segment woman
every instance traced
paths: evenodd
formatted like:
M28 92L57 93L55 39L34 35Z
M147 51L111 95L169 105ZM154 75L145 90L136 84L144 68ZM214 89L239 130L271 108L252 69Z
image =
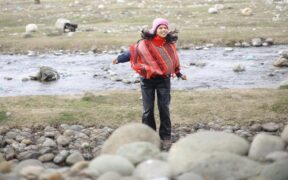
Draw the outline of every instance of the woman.
M126 62L130 60L131 66L140 76L140 80L143 104L143 110L142 122L156 131L157 130L154 115L154 111L155 91L157 94L157 99L160 118L160 123L159 134L162 141L163 148L169 148L171 144L171 124L169 107L171 98L170 94L171 86L170 77L175 75L183 80L187 80L187 76L180 73L180 65L175 44L178 38L177 31L169 31L169 24L168 20L162 18L158 18L153 21L152 28L148 31L146 30L142 30L141 39L138 43L131 46L129 51L124 52L111 62L114 64Z

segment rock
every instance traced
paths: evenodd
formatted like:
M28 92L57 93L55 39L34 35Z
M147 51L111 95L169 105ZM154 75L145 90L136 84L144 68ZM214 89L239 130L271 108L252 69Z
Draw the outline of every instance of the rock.
M192 172L188 172L190 173L184 173L178 176L176 176L175 180L205 180L204 178L199 175Z
M279 125L273 122L269 122L271 123L266 123L262 125L262 127L264 131L273 132L277 131L280 127L279 126Z
M36 32L38 30L38 26L35 24L30 24L26 25L26 26L25 30L26 28L26 33Z
M258 163L251 160L245 157L230 153L215 153L213 154L212 154L207 158L195 164L193 165L195 166L190 167L190 171L202 175L206 177L210 177L212 179L218 180L231 179L229 178L236 179L245 179L249 177L257 175L262 168L262 166Z
M17 153L17 158L20 160L32 159L36 159L41 155L38 151L30 150L29 151L25 151L21 152L18 154Z
M71 23L70 20L64 18L61 18L57 19L57 20L55 24L55 28L60 32L64 32L64 28L66 23Z
M270 134L260 133L255 136L253 141L252 141L248 156L249 157L253 159L263 161L268 154L273 152L276 151L280 151L284 150L285 145L284 141L280 138L276 136L268 135Z
M74 152L67 157L66 162L68 165L72 165L78 162L83 161L84 161L84 159L81 153L77 151Z
M268 154L265 158L267 161L271 161L275 162L273 161L278 161L286 159L288 159L288 152L282 151L275 151L273 152Z
M252 9L248 7L247 7L243 9L241 9L241 14L245 16L251 16L252 14Z
M280 54L282 58L288 59L288 49L286 50L284 50L279 53Z
M31 166L27 166L22 169L21 170L19 174L26 179L30 179L28 180L32 179L30 180L38 179L39 176L44 169L42 166L38 166L32 165Z
M118 148L123 145L126 144L134 142L144 141L145 142L149 142L153 144L157 147L160 147L160 138L158 134L152 129L146 125L137 123L131 123L120 127L120 128L116 129L109 138L105 142L103 145L101 153L104 154L115 154Z
M245 71L245 66L241 64L238 64L234 66L233 69L234 72L241 72Z
M53 140L49 138L46 138L46 139L42 145L44 147L52 147L56 148L57 146L56 142Z
M208 13L213 14L219 13L218 12L218 10L217 9L212 7L213 8L209 8L208 10Z
M11 162L3 161L1 162L0 160L0 174L3 173L9 173L12 169L12 163Z
M238 154L243 155L248 153L249 147L249 143L244 139L237 136L233 134L221 132L216 132L205 131L201 132L198 132L194 134L189 135L181 139L174 144L172 146L169 152L168 161L172 168L174 173L177 174L187 171L192 165L209 156L209 153L220 152L229 152Z
M223 50L226 52L231 52L235 49L228 47Z
M88 167L89 166L89 162L85 161L80 161L76 163L70 168L70 171L75 174L79 174L81 171L82 170Z
M59 164L60 164L65 161L69 154L70 153L66 150L62 150L61 152L60 150L60 153L56 155L54 159L53 160L54 163Z
M17 174L19 174L23 168L30 166L34 166L32 167L38 166L36 167L40 166L43 167L43 165L39 160L29 159L30 160L26 160L22 161L13 168L13 172Z
M102 155L96 158L91 161L88 168L93 171L96 170L98 171L100 175L101 175L107 172L112 171L116 172L124 176L131 175L134 170L134 168L133 164L126 159L121 156L117 155Z
M288 67L288 59L281 57L277 59L276 59L273 64L274 66L279 67Z
M268 46L270 46L274 44L274 42L272 38L266 38L265 40L265 44L266 42Z
M119 173L111 171L110 171L108 172L107 172L101 175L97 180L116 180L117 178L117 180L121 178L121 175Z
M40 160L42 162L48 162L53 160L55 156L53 153L47 153L49 154L45 154L39 157L38 156L38 160Z
M262 45L262 38L253 38L251 41L252 46L257 47L263 46Z
M262 169L261 174L261 176L265 177L269 180L287 180L288 178L288 173L287 169L288 165L288 160L286 159L284 160L275 162L275 163L268 165Z
M12 77L5 77L2 79L8 80L9 81L13 79Z
M257 132L262 130L262 125L257 123L255 124L254 124L248 128L252 131Z
M30 76L31 80L38 80L42 82L45 81L51 81L58 80L60 77L59 73L57 71L50 67L46 66L42 66L41 68L40 66L40 71L38 72L36 76Z
M64 146L69 145L69 143L73 140L71 138L66 136L61 135L59 136L58 136L56 141L57 143L58 144Z
M138 164L138 163L148 159L151 158L155 157L156 155L160 153L160 149L154 145L150 143L146 142L135 142L133 143L125 144L118 148L116 154L120 155L124 157L134 164Z
M60 172L52 171L46 171L40 174L42 175L39 176L39 180L65 180L65 179L61 173Z
M141 179L150 179L163 178L165 177L169 179L172 176L171 169L168 163L163 161L157 160L148 160L139 164L136 168L133 173L133 176L137 177Z

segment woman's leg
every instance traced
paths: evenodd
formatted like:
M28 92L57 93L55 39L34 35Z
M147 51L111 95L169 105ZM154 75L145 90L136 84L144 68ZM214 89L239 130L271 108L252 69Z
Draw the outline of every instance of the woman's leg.
M155 92L155 88L153 83L152 80L148 80L143 78L140 79L142 96L143 106L143 110L142 123L147 125L156 131L156 125L154 115L154 110Z
M170 112L169 107L171 99L171 97L170 93L171 87L170 78L165 78L167 79L162 79L160 80L157 86L157 99L159 112L160 118L160 123L159 134L161 139L164 140L170 140L171 138L171 127Z

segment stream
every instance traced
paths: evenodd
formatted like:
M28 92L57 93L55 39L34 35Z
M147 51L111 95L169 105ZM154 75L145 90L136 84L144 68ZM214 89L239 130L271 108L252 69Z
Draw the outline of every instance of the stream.
M0 55L0 96L50 95L69 95L82 94L86 91L125 90L136 90L140 88L139 83L132 83L138 77L131 68L129 62L115 65L111 64L112 59L117 57L117 53L95 54L85 53L87 54L44 54L31 56L27 55ZM174 78L172 81L172 89L185 90L195 89L196 90L214 89L257 88L277 88L282 80L288 77L288 68L278 68L273 66L273 62L278 58L281 50L288 49L287 44L267 47L233 48L233 51L228 51L223 47L218 47L206 48L199 50L178 50L179 54L181 66L181 73L188 75L188 80L184 81ZM60 75L60 79L56 81L44 83L30 80L24 81L23 79L35 74L39 71L39 66L49 66L58 71ZM245 71L239 72L234 72L233 67L239 64L245 66Z

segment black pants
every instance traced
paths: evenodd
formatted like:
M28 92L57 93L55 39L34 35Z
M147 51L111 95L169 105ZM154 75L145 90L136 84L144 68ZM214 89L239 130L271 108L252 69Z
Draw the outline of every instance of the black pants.
M170 77L166 78L158 77L159 78L155 78L149 79L141 78L141 86L143 105L143 110L142 123L146 124L147 125L156 131L157 131L157 129L154 115L154 111L155 91L157 94L157 99L158 107L160 118L160 122L159 135L162 140L166 140L171 138L171 128L170 113L169 108L171 97L170 92L171 88Z

